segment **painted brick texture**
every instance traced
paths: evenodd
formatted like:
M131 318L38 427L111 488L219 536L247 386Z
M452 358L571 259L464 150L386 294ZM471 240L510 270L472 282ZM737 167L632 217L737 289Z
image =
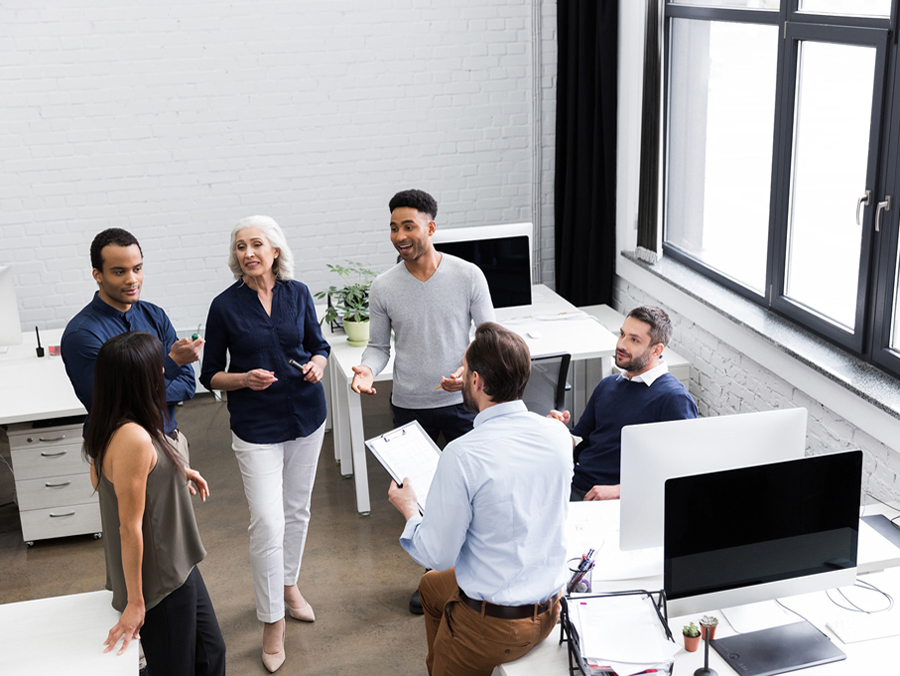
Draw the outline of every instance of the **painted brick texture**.
M542 31L536 34L535 4L526 0L374 0L214 2L200 0L124 3L11 0L0 7L0 265L13 265L23 326L60 327L87 302L94 289L88 262L88 244L99 230L116 225L133 231L146 253L144 298L164 306L179 329L204 321L210 300L231 281L225 265L229 229L241 217L258 213L271 215L284 227L298 261L297 275L315 291L332 283L325 263L358 259L379 270L396 259L389 244L387 201L396 190L415 186L433 192L440 204L438 226L453 227L534 220L534 204L542 205L544 229L537 241L552 241L552 106L555 95L555 9L549 0L539 0ZM534 78L534 44L540 48L544 73ZM543 166L534 167L536 137L542 145ZM534 122L536 101L545 115L537 135ZM542 268L552 285L552 249Z

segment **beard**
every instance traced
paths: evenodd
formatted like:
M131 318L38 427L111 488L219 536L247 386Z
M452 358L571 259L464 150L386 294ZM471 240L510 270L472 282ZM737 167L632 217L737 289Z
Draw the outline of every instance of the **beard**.
M632 355L629 359L620 362L618 354L616 356L615 362L617 367L625 371L633 373L642 371L650 362L652 349L649 349L639 355Z
M463 405L466 410L472 413L479 413L478 405L471 393L469 382L467 380L463 385L462 393L463 397Z

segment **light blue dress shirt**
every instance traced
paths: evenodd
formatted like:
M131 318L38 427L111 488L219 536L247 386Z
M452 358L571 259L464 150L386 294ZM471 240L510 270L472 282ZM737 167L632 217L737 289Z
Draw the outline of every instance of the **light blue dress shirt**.
M442 571L454 566L459 587L471 598L505 606L525 605L547 600L563 587L567 578L565 527L573 468L571 436L564 424L529 412L520 400L494 405L477 414L473 431L447 445L442 455L430 489L424 517L417 515L409 519L399 542L420 565Z

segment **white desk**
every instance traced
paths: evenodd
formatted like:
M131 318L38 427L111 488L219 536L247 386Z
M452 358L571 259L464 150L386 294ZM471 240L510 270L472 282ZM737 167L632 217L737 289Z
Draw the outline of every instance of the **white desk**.
M41 342L45 349L45 357L38 358L35 351L36 343L34 331L23 333L23 344L9 347L9 352L0 355L0 424L27 422L86 414L86 410L77 398L66 374L62 358L50 356L46 346L59 344L63 329L49 329L41 332Z
M505 308L496 311L497 321L524 338L533 356L565 352L570 354L573 361L572 378L575 397L573 414L578 414L583 409L586 399L585 394L597 384L584 382L584 361L591 359L608 359L614 354L617 338L591 317L586 315L544 285L534 285L533 290L533 304L528 308ZM364 348L349 346L344 336L330 335L326 330L325 335L332 348L328 369L331 389L331 409L336 455L340 460L343 476L354 475L358 512L368 514L370 506L360 395L352 392L350 386L353 376L352 366L360 364ZM392 380L393 352L392 358L386 367L375 379L376 383ZM529 332L540 337L534 338L528 336Z
M94 592L0 605L0 674L11 676L34 674L65 674L73 676L135 676L138 672L138 641L132 641L124 655L115 655L121 645L121 641L113 652L103 653L103 642L120 615L111 606L112 593L106 590Z
M784 599L784 604L804 615L831 638L848 656L847 660L800 672L812 676L824 676L872 673L892 673L894 662L900 653L900 636L851 644L842 644L825 625L826 620L846 614L828 600L823 591ZM604 558L619 561L623 554L618 548L618 501L571 503L567 528L569 543L569 557L580 556L587 542L596 542L598 563L596 571L602 570ZM860 533L859 571L882 571L866 574L864 578L898 598L900 594L900 550L881 542L884 538L866 526ZM558 626L547 639L520 659L496 668L493 676L568 676L566 645L559 645L559 630ZM688 653L683 648L680 629L691 620L697 623L698 616L669 618L669 626L675 639L682 647L676 655L674 676L688 676L703 665L702 647L695 653ZM635 589L659 590L662 586L661 567L658 574L623 580L600 580L595 574L592 587L595 592ZM711 649L710 666L723 676L736 673ZM720 619L717 638L735 634L721 614L713 611ZM865 600L872 607L881 607L882 598L870 593ZM866 514L882 513L878 507L871 505L866 508ZM900 602L890 613L900 615Z

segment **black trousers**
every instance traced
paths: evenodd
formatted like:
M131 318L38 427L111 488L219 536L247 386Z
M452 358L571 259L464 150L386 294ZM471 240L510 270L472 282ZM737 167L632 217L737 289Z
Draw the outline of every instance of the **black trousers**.
M161 602L146 613L144 624L140 631L141 641L151 676L225 676L225 646L209 596L199 570L195 567L181 587L164 598Z
M398 427L416 420L436 443L440 434L443 433L445 440L449 442L467 433L473 429L476 414L466 410L462 404L429 409L408 409L399 407L392 404L394 426Z

